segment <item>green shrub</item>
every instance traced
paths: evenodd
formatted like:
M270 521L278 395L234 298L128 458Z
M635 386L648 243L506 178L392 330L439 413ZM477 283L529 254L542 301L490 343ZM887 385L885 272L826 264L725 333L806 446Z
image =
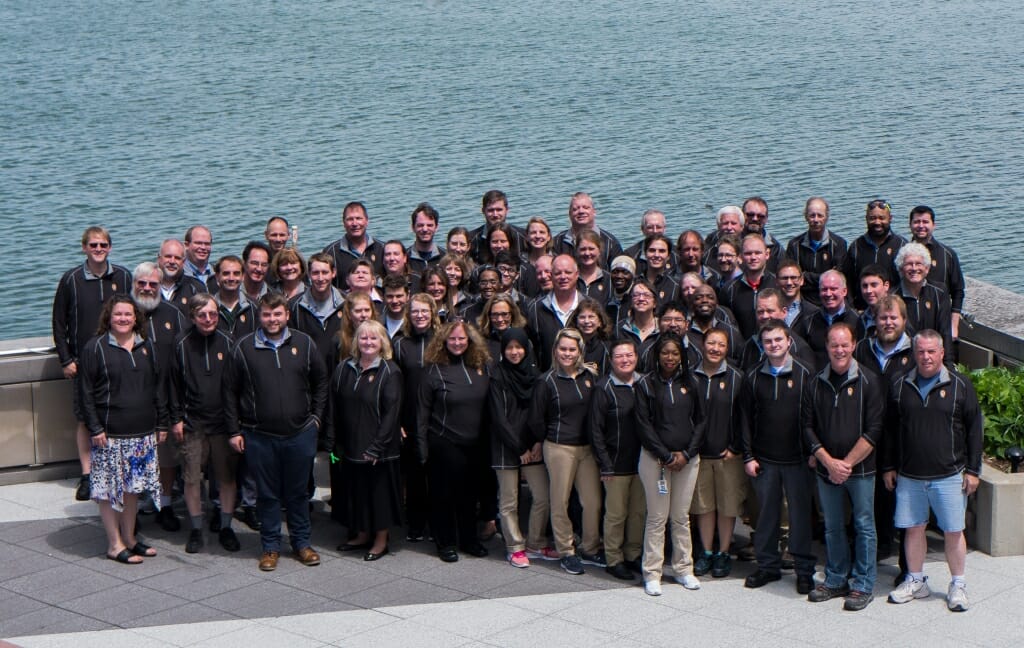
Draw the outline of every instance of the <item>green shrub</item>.
M1005 449L1014 446L1024 447L1024 371L1017 369L1012 370L1005 367L989 367L972 371L968 374L977 392L980 406L984 416L984 452L990 456L1005 458Z

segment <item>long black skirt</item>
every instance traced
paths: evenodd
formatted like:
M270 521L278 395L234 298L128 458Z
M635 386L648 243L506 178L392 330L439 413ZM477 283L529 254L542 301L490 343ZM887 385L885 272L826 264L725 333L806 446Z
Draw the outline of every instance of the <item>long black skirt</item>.
M372 534L402 524L402 505L399 461L380 461L375 465L345 461L342 473L344 483L345 517L349 534L367 532Z

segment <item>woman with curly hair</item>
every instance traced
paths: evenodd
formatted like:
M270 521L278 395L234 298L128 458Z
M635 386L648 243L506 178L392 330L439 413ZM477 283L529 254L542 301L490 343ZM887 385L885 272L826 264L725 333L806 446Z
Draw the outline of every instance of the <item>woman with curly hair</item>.
M428 508L426 474L417 454L416 441L418 437L417 426L417 396L427 371L426 350L436 331L441 327L436 302L428 293L417 293L410 297L401 334L394 342L394 358L402 373L405 397L402 402L401 423L403 434L401 457L402 476L404 484L407 531L406 541L419 542L426 538ZM428 267L427 272L437 269Z
M527 320L511 295L504 293L500 293L495 295L485 303L480 316L475 322L487 343L492 359L496 360L500 357L501 339L503 332L510 328L524 328ZM533 358L532 344L528 350Z
M472 299L468 292L471 268L464 259L447 254L438 262L438 267L443 273L447 281L447 292L443 309L452 317L464 307L471 303Z
M475 508L477 497L475 480L477 453L486 410L490 377L488 371L489 355L486 344L476 328L459 319L443 325L426 349L427 373L420 388L416 435L420 462L427 466L428 494L430 502L430 523L441 561L454 562L460 558L456 548L476 557L487 556L487 551L477 538Z
M158 437L162 440L167 434L167 405L158 375L154 345L144 337L145 325L143 316L130 295L115 295L106 302L100 315L97 335L86 344L81 353L80 396L86 425L91 437L91 498L97 502L108 541L106 557L124 564L140 564L144 557L156 556L156 550L134 537L139 494L150 491L155 502L159 502L161 493L156 452Z

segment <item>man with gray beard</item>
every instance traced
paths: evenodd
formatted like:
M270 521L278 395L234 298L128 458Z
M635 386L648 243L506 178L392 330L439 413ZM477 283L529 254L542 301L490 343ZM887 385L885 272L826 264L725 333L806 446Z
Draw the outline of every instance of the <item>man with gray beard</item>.
M190 325L180 310L162 298L161 291L163 272L157 264L150 262L142 262L134 269L131 296L145 317L146 337L151 340L156 351L158 371L162 377L170 365L176 336ZM180 530L180 522L175 516L171 507L171 495L179 458L177 444L169 434L167 439L158 445L158 454L162 492L159 513L157 519L163 529L174 532ZM166 383L162 379L159 389L166 389Z

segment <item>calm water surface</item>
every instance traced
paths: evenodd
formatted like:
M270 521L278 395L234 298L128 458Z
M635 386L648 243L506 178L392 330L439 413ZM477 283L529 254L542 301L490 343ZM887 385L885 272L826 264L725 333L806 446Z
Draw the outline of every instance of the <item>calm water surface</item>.
M0 294L1 338L48 334L52 293L62 271L81 260L78 240L84 227L98 222L113 230L114 260L129 266L155 256L159 241L201 221L215 231L215 255L238 252L247 239L258 237L268 216L281 213L300 228L301 248L310 251L340 236L340 205L357 198L368 203L374 235L408 237L408 213L419 200L431 201L442 213L442 228L479 222L479 195L496 186L508 192L515 223L539 214L563 228L569 194L580 189L594 194L601 224L632 243L642 210L656 206L669 214L671 232L710 228L714 209L757 192L770 200L769 231L785 240L801 230L800 208L808 195L822 194L833 202L833 229L850 239L863 232L863 203L877 195L891 200L902 232L911 206L927 202L939 212L939 236L958 247L968 273L1020 292L1024 269L1016 242L1024 238L1021 218L999 218L999 240L992 237L993 220L1024 202L1022 115L1024 5L1014 0L924 2L678 1L549 3L431 2L148 2L5 0L0 6L0 209L6 224L3 254L31 272L31 282L6 282Z

